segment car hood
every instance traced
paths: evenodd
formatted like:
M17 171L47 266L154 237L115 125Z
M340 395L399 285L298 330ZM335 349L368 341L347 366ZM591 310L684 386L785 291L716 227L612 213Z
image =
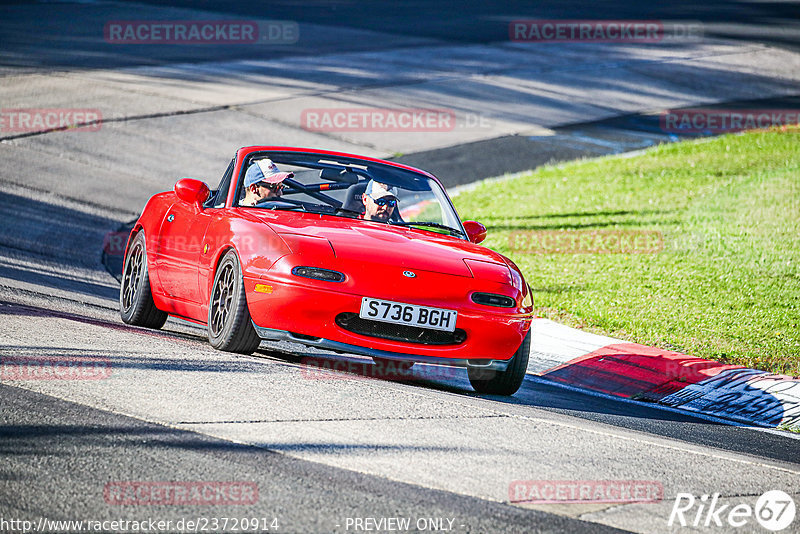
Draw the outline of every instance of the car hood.
M423 230L344 218L292 212L267 212L255 214L280 235L287 235L287 244L292 247L291 235L297 235L328 239L337 263L347 263L358 262L362 268L374 268L385 265L411 270L420 270L465 277L474 277L475 265L482 266L493 264L508 272L508 266L500 254L467 241Z

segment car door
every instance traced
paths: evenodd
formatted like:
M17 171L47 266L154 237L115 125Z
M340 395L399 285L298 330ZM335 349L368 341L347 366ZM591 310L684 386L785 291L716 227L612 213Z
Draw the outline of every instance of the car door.
M198 315L201 301L199 281L200 261L206 244L204 238L213 215L224 204L234 167L235 160L231 160L218 186L201 210L196 205L178 200L167 211L161 227L157 258L159 279L163 289L171 298L181 301L185 305L177 305L173 311L178 314L202 320Z
M167 211L161 227L157 259L159 280L165 293L172 298L194 304L199 303L198 264L203 240L210 218L208 214L189 203L178 201Z

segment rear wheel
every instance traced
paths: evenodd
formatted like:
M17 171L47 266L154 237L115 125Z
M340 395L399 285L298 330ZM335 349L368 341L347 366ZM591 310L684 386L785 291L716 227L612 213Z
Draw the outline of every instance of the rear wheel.
M208 327L208 335L210 343L214 348L225 351L246 354L250 354L256 350L261 342L253 326L247 304L243 278L238 258L234 250L230 250L225 255L219 265L215 275L209 304Z
M147 256L144 233L140 231L134 237L126 254L123 267L119 301L121 318L127 324L157 329L161 328L167 320L168 314L156 308L152 296L147 263Z
M512 395L520 388L526 372L529 358L531 339L531 331L530 329L509 363L505 371L500 371L470 367L468 367L468 376L471 384L478 393L502 395Z

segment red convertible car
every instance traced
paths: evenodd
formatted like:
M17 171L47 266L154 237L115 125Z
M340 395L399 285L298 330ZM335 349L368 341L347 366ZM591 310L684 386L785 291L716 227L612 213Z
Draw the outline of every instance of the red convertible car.
M470 382L477 392L510 395L517 391L525 375L529 355L532 302L528 286L514 262L478 244L486 237L486 227L474 221L461 221L440 182L429 173L397 163L330 151L257 145L238 150L215 190L192 178L179 179L172 191L156 194L148 202L130 234L125 253L120 299L120 316L128 324L160 329L169 315L206 325L211 345L220 350L249 354L257 349L261 340L286 340L328 350L370 356L378 362L429 363L467 368Z

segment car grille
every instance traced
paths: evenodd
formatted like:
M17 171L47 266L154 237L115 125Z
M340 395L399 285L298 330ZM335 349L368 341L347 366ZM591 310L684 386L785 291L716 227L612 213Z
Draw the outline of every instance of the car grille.
M462 343L466 340L466 331L457 328L454 332L449 332L431 329L374 321L360 318L358 314L350 312L345 312L336 316L335 323L342 328L351 332L368 336L404 342L431 345L454 345Z

